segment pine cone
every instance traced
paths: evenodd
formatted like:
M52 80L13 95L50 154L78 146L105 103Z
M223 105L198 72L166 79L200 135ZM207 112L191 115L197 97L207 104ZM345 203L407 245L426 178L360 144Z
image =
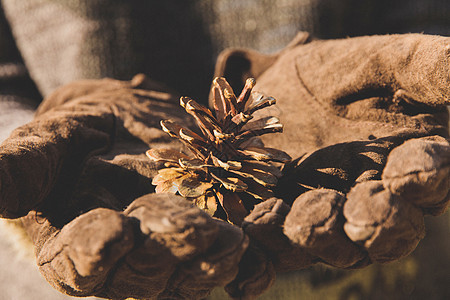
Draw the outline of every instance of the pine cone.
M194 117L202 133L203 137L169 120L161 121L162 129L172 137L176 137L192 152L193 156L171 149L152 149L147 151L147 155L151 160L164 162L166 168L160 169L152 182L156 187L156 193L166 192L177 193L186 198L191 200L199 207L205 210L212 216L219 217L239 226L255 205L273 196L272 188L276 185L281 173L280 168L269 162L276 162L285 163L291 160L288 154L280 150L265 147L257 137L263 134L281 132L284 128L277 117L265 117L252 121L253 113L258 110L275 104L276 100L272 97L267 97L260 93L252 92L255 82L253 78L248 78L240 96L236 97L227 81L223 78L214 78L212 92L214 103L215 115L207 108L187 97L181 97L180 104L187 112Z

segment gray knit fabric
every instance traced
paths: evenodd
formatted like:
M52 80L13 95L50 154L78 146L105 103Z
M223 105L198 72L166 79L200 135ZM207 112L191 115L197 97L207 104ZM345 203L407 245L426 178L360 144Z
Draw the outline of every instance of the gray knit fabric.
M223 0L209 1L211 0L203 0L199 2L199 7L208 26L207 27L213 40L215 53L228 47L243 47L255 49L264 53L272 53L284 47L296 34L300 30L314 32L314 27L316 23L315 16L317 0L282 0L278 1L264 0L231 1Z
M2 0L3 6L12 29L15 39L29 71L42 94L46 95L59 86L75 79L109 77L127 79L137 72L142 72L177 89L182 93L197 97L204 97L212 75L213 63L218 53L226 47L248 47L267 53L277 51L286 45L300 29L324 38L380 33L416 31L429 33L450 34L450 2L442 0L387 1L347 0L251 0L241 1L219 0L177 0L165 1L115 0Z
M0 9L0 142L8 137L10 132L15 128L28 122L32 119L38 103L37 99L40 97L29 76L26 68L16 47L8 25L3 15Z

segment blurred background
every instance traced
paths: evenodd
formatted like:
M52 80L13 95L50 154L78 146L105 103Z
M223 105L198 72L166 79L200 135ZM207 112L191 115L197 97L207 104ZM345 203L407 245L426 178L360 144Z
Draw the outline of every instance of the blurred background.
M450 0L243 0L239 1L219 0L181 0L159 1L125 0L1 0L0 17L0 140L4 140L12 129L29 121L41 100L56 88L75 79L111 77L119 79L128 79L140 72L202 102L206 101L215 61L219 52L228 47L247 47L266 53L273 53L281 49L300 31L308 31L317 37L327 39L364 35L417 32L450 36ZM374 265L358 271L339 270L319 266L287 274L280 274L273 288L260 299L450 299L450 217L448 212L442 216L426 218L427 235L411 255L397 262L385 265ZM0 300L22 299L71 299L55 291L40 276L30 254L23 254L16 234L3 220L0 227ZM226 299L224 292L217 288L210 299Z

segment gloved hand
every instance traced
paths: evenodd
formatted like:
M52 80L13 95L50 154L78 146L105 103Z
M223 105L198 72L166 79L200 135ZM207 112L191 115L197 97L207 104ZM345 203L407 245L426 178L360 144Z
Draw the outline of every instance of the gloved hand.
M239 261L248 244L248 239L239 228L211 217L179 196L152 193L154 188L150 181L160 167L145 156L145 151L150 147L180 147L160 129L159 121L168 117L180 123L190 122L172 94L159 91L142 75L137 75L130 83L107 79L75 82L59 89L43 102L32 122L15 130L0 147L0 216L6 218L22 217L23 224L34 244L39 269L52 286L68 295L83 296L92 295L114 299L133 298L204 298L213 287L229 283L237 274Z
M374 262L387 262L399 259L412 251L425 234L423 215L438 215L444 212L449 203L450 169L450 149L448 137L448 112L445 106L450 104L450 38L417 34L363 37L324 41L311 39L306 33L300 33L288 47L276 55L268 56L240 49L225 51L219 59L215 76L225 76L236 90L246 76L257 77L255 89L277 98L277 104L268 114L278 116L284 126L284 133L262 138L266 146L284 150L297 159L284 168L284 175L277 187L277 197L257 205L241 226L254 245L263 250L278 271L298 269L320 262L342 268L362 267ZM258 276L242 276L228 286L230 294L252 294L255 288L246 292L242 282L251 282L255 287Z
M17 130L3 146L2 159L2 216L20 216L33 209L23 220L35 243L39 266L47 279L57 288L73 295L95 295L105 297L204 297L214 285L223 285L235 278L226 288L233 297L249 297L259 294L273 282L273 264L277 270L299 269L320 261L339 267L360 267L372 262L397 259L413 249L423 234L423 212L441 212L448 203L448 196L438 199L439 192L448 192L448 143L445 138L426 136L447 134L447 114L439 106L448 101L448 89L434 107L425 106L426 115L401 101L391 105L389 96L367 98L367 91L359 93L357 77L347 81L339 79L340 65L349 66L356 53L368 53L371 39L379 46L379 39L406 40L408 36L397 37L378 37L312 43L290 47L277 56L267 58L248 52L230 52L221 59L226 62L243 63L250 75L258 77L257 88L278 98L279 117L285 125L285 134L265 140L266 145L289 151L294 157L309 152L285 169L285 176L279 183L277 199L271 199L256 206L243 225L244 232L251 238L251 246L242 231L224 222L212 220L195 208L189 209L183 201L170 198L161 201L160 195L150 195L134 200L154 190L149 181L158 166L150 164L143 154L148 147L158 147L172 142L159 129L158 121L168 116L175 121L186 124L177 105L161 99L169 96L163 93L143 91L136 88L145 85L141 77L129 83L110 81L77 83L59 91L42 105L34 122ZM421 163L424 153L431 153L419 177L411 165L411 176L397 176L394 171L409 169L392 167L391 176L385 176L394 152L408 145L405 139L425 143L414 164ZM328 65L322 62L310 70L309 89L300 84L300 63L314 61L297 59L303 51L313 57L324 59L328 50L337 57ZM328 80L327 89L348 92L360 101L349 104L331 100L310 87ZM435 193L422 205L404 198L417 187L431 188ZM428 64L440 67L444 62L429 58ZM386 90L395 89L396 75L391 85L381 84ZM227 72L235 67L222 72L232 82L233 74ZM365 106L373 107L374 113L366 113ZM351 45L356 49L352 55L347 55ZM385 50L389 57L396 57L390 49ZM258 64L247 64L252 56ZM366 68L366 76L377 73ZM386 48L395 41L384 41ZM342 127L356 129L343 132ZM430 177L424 185L423 175ZM240 273L235 277L239 261ZM305 127L296 127L303 121Z

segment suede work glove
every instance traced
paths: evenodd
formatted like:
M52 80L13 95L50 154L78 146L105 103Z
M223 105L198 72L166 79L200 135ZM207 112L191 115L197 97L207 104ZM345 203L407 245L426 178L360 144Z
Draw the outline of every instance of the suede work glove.
M290 46L278 55L268 57L243 50L225 52L219 61L217 74L225 75L237 91L242 78L257 76L257 89L278 99L278 104L270 113L279 117L285 126L285 133L264 139L266 145L287 151L297 159L285 167L277 189L277 197L257 205L240 228L211 218L179 197L152 193L151 179L160 166L149 161L144 155L146 149L156 147L180 147L159 129L159 120L169 118L180 124L189 124L189 120L168 93L161 92L140 75L129 82L108 80L73 83L57 91L42 104L34 121L16 130L2 146L0 159L2 192L0 210L3 217L16 217L28 214L23 221L36 246L38 263L43 274L54 287L68 294L82 296L93 295L109 298L204 298L213 286L224 286L233 298L251 298L261 293L273 283L275 272L302 268L320 262L343 268L361 267L371 263L395 260L409 253L424 235L423 217L425 213L438 214L445 210L448 200L449 155L447 113L443 105L448 103L448 39L418 35L370 37L331 41L313 41L305 34L301 34Z
M324 41L312 39L307 33L299 33L295 40L285 49L276 55L268 56L242 49L233 49L222 52L216 68L216 76L225 76L236 90L243 83L242 79L251 76L258 78L255 89L275 97L278 104L268 114L279 117L284 126L283 134L262 137L264 145L287 151L295 160L284 168L284 175L278 185L277 199L271 199L256 206L241 226L254 245L263 250L278 271L301 269L318 262L341 268L358 268L372 263L394 261L410 253L424 236L424 214L439 215L445 211L449 203L450 169L450 149L448 137L448 112L446 106L450 104L450 38L417 34L363 37ZM229 284L228 289L231 294L251 294L261 274L256 274ZM252 282L253 288L247 292L241 289L244 281ZM262 289L268 280L260 280Z
M61 292L76 296L95 296L115 299L134 298L205 298L214 286L223 286L234 278L238 271L238 263L248 244L248 239L240 229L230 224L214 219L181 197L167 194L153 194L154 188L150 181L160 167L145 156L145 151L150 147L180 147L160 129L159 120L168 118L186 125L185 114L171 94L156 90L144 76L138 75L130 83L107 79L103 80L74 82L58 90L43 102L32 122L15 130L0 148L0 172L1 180L0 216L10 218L23 216L22 221L34 244L39 269L50 284Z

